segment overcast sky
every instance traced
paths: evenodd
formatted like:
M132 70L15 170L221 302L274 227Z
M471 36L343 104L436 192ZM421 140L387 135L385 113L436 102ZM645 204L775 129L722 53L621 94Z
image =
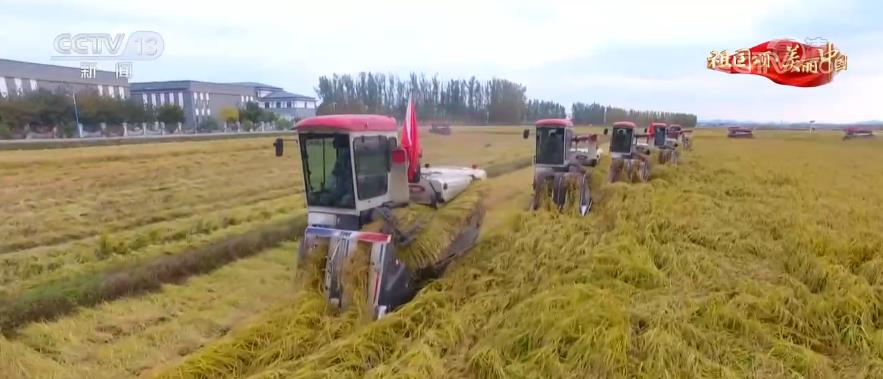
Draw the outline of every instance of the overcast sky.
M266 1L110 0L0 0L0 58L77 66L77 62L52 62L53 41L59 33L129 33L145 29L162 34L166 48L159 60L134 63L134 81L194 79L209 81L256 81L281 86L292 92L314 95L318 75L375 71L405 75L409 72L438 73L441 78L464 78L474 74L482 81L496 76L526 84L529 97L554 100L569 106L573 101L596 102L634 108L692 112L705 119L851 122L883 118L883 0L680 1L639 1L625 0L579 1L450 0L438 2L361 0ZM849 58L849 71L839 74L831 84L813 89L779 86L762 77L711 72L704 67L710 50L746 48L771 39L822 37L834 42ZM98 68L112 70L114 62L100 62Z

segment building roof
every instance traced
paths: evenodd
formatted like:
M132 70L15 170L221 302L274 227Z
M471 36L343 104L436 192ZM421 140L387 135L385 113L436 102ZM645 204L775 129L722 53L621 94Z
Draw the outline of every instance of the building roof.
M131 83L131 92L152 91L189 90L194 91L222 94L243 95L255 96L254 88L241 85L222 83L207 82L191 80L179 80L175 81L163 81L149 82Z
M564 119L543 119L536 121L535 126L552 126L571 127L574 125L570 120Z
M307 100L316 101L314 97L297 94L285 91L278 87L271 86L260 83L250 82L221 83L190 80L176 80L174 81L162 81L131 83L131 91L135 92L150 91L173 91L188 90L212 93L255 96L257 88L264 88L276 90L273 92L259 100Z
M297 123L296 128L297 132L304 132L319 129L337 129L346 132L376 131L380 132L397 131L397 127L395 118L380 115L352 114L345 114L341 115L334 115L318 116L305 119Z
M0 59L0 76L10 78L14 77L47 81L76 83L80 84L95 85L112 85L129 87L128 78L117 78L115 73L111 71L95 70L95 78L81 78L81 68L19 61L4 59Z
M307 100L315 100L315 98L308 96L293 93L282 90L271 93L268 95L261 98L261 100L281 100L286 99Z
M259 88L263 88L272 89L282 90L282 88L281 87L273 86L257 82L232 82L228 83L222 83L225 84L244 86Z

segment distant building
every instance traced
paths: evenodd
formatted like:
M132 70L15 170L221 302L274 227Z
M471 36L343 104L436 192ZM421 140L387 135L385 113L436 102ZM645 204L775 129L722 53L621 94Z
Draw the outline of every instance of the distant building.
M101 95L115 98L128 99L130 95L128 79L124 77L117 77L117 73L95 69L89 70L79 68L0 59L0 98L9 98L13 96L22 96L43 89L53 92L77 93L83 91L93 91Z
M278 87L252 82L217 83L187 80L175 81L131 83L131 92L133 97L138 98L146 105L157 107L169 104L176 104L184 110L186 125L191 128L211 116L220 122L220 110L225 107L244 108L248 102L253 102L287 119L295 120L315 115L316 99L311 97L289 93Z
M316 116L316 99L311 97L292 93L284 91L277 91L260 98L262 107L271 111L283 118L291 120L298 120L303 118Z

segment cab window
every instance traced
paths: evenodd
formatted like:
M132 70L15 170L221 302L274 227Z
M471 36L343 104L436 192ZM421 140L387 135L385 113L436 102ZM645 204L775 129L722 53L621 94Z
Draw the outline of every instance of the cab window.
M362 200L370 199L387 194L388 189L388 174L390 165L389 158L389 141L387 137L383 136L364 136L353 139L353 147L358 198Z

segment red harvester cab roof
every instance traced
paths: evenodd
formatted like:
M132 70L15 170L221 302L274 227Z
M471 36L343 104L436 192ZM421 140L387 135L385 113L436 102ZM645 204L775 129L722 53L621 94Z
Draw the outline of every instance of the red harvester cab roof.
M634 129L636 126L633 122L625 121L618 121L620 122L615 122L612 127L625 128L630 128Z
M656 127L660 126L665 127L667 126L667 124L663 122L653 122L649 125L652 127ZM672 126L674 126L673 124Z
M573 123L569 120L565 119L543 119L536 121L535 126L550 126L569 127L573 127Z
M319 129L337 129L343 132L362 132L366 131L381 132L397 131L397 127L395 118L379 115L353 114L344 114L342 115L334 115L318 116L305 119L297 123L296 128L297 132L304 132Z

